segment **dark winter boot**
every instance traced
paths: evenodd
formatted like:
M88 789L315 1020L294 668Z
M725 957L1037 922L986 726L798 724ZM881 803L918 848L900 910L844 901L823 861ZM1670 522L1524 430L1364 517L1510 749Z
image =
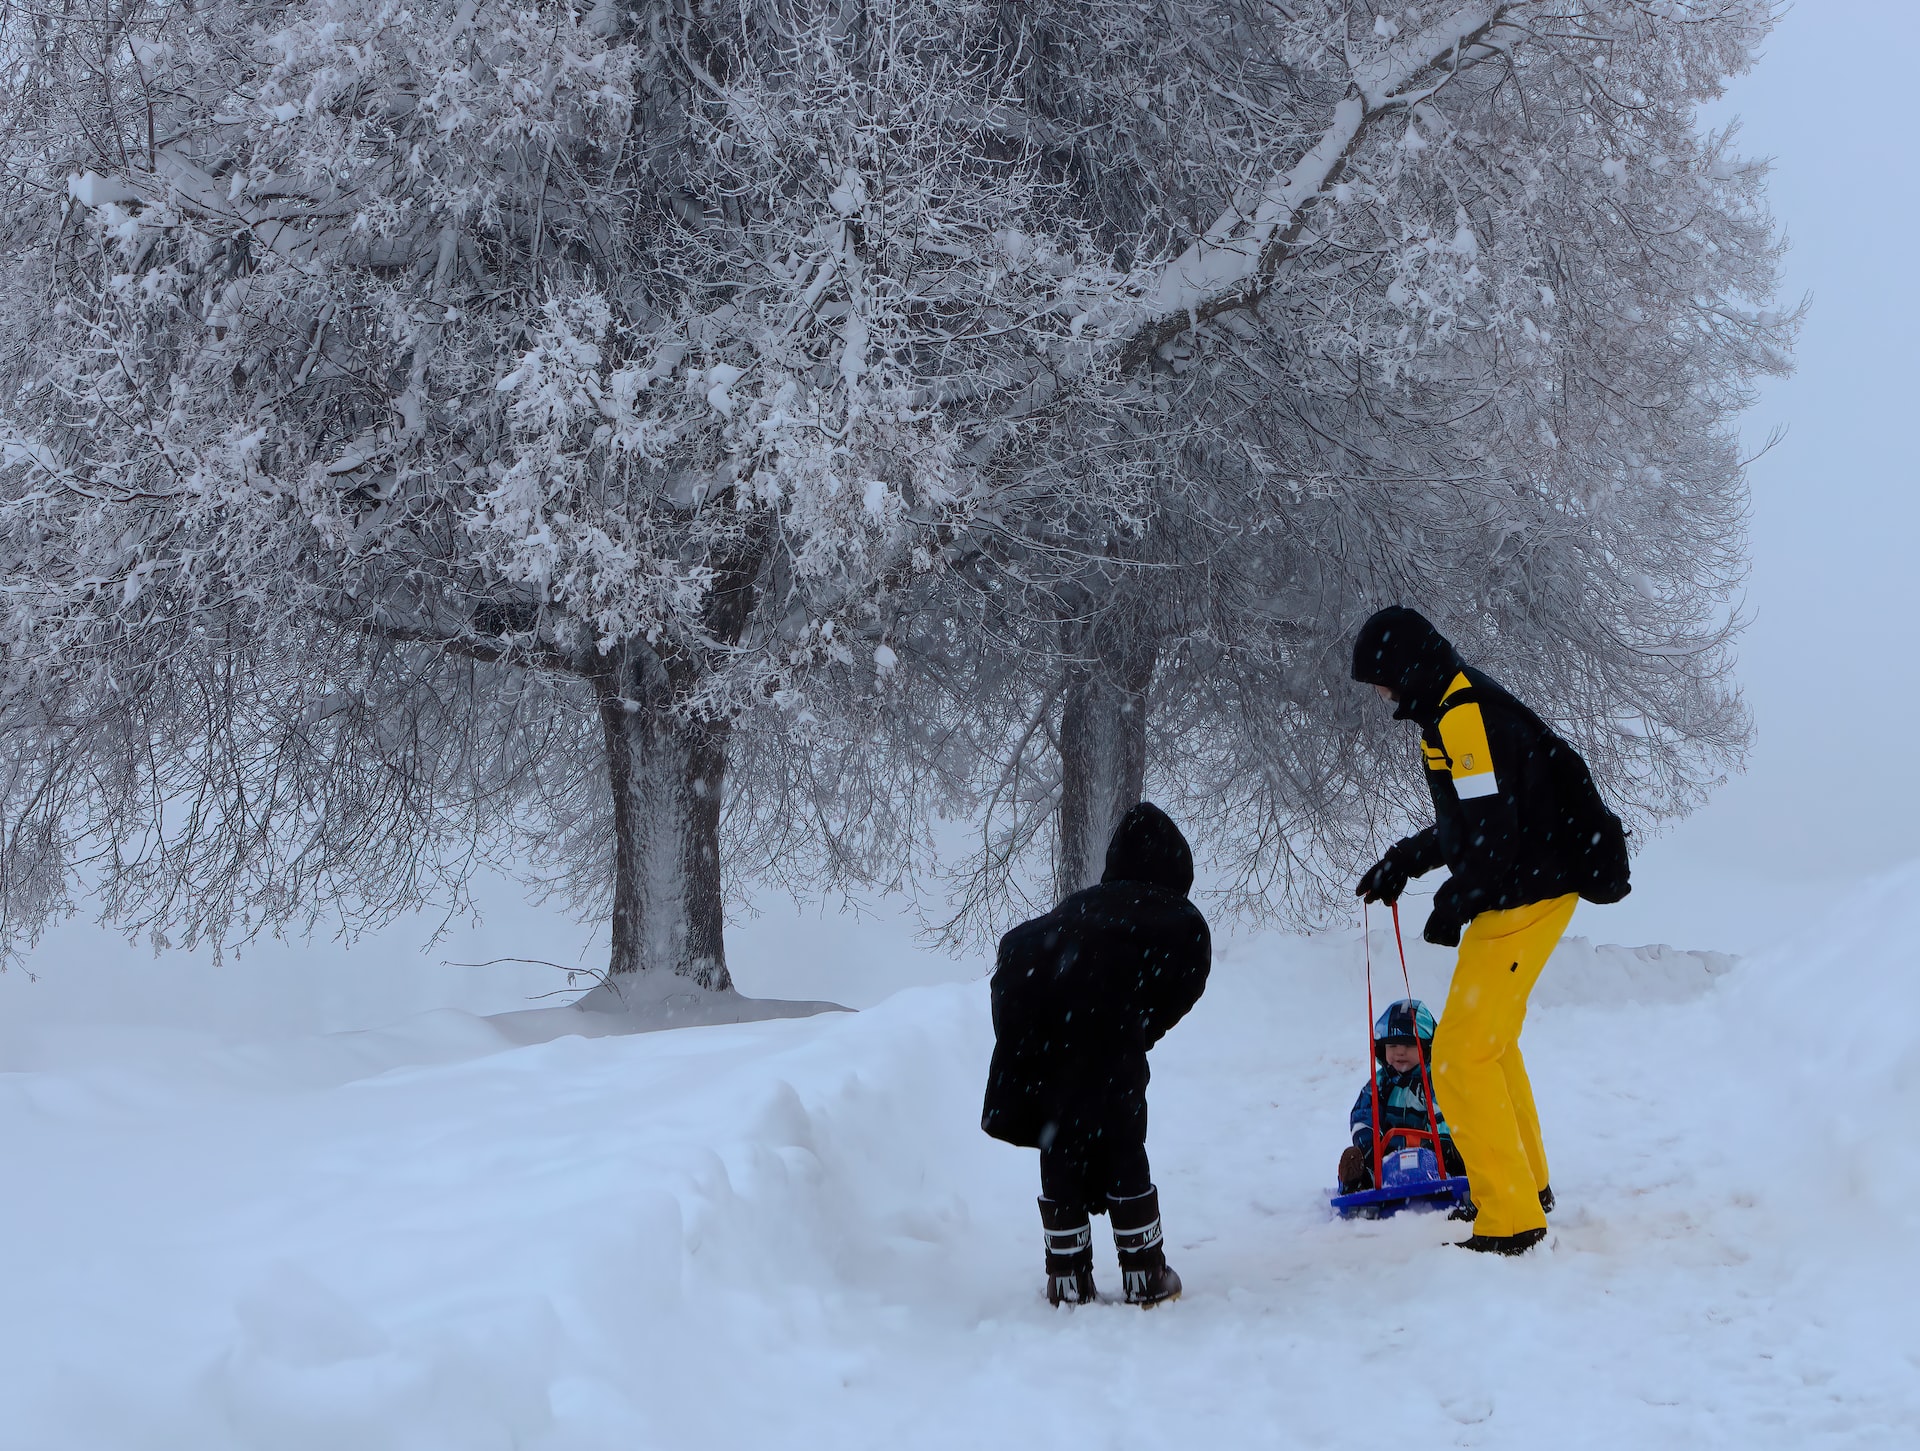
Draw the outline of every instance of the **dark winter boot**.
M1543 1213L1552 1214L1555 1204L1555 1197L1550 1185L1538 1190L1538 1198Z
M1350 1194L1371 1187L1371 1166L1362 1150L1356 1146L1350 1146L1342 1152L1337 1171L1338 1185L1342 1194Z
M1478 1207L1470 1198L1454 1206L1447 1214L1448 1219L1454 1221L1471 1222L1477 1218L1478 1212Z
M1087 1210L1040 1197L1038 1203L1045 1233L1048 1304L1053 1306L1093 1303L1097 1298L1093 1275L1090 1219Z
M1506 1236L1472 1235L1467 1240L1456 1242L1456 1247L1484 1253L1514 1256L1522 1255L1546 1238L1547 1232L1545 1226Z
M1166 1262L1156 1189L1150 1188L1146 1193L1126 1198L1109 1197L1109 1208L1123 1281L1126 1303L1148 1308L1178 1298L1182 1288L1180 1279Z

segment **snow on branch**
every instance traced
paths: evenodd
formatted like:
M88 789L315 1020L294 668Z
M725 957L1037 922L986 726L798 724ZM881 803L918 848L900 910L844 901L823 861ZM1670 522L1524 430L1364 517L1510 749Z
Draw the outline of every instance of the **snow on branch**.
M1421 104L1464 70L1500 52L1493 35L1523 4L1486 0L1455 10L1426 29L1396 40L1373 59L1353 67L1348 92L1337 104L1323 133L1292 167L1270 179L1249 210L1238 198L1199 239L1162 268L1145 294L1118 350L1123 367L1136 367L1177 336L1204 320L1255 302L1268 278L1297 242L1314 207L1338 179L1353 149L1378 120Z

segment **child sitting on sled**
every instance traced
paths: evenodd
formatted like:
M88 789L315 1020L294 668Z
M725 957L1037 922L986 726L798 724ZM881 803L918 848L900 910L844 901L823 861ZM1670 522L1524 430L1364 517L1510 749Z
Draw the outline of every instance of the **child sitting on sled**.
M1379 1121L1381 1155L1410 1144L1425 1147L1430 1126L1426 1096L1435 1019L1420 1000L1408 999L1391 1003L1374 1024L1374 1064L1372 1077L1356 1100L1349 1118L1353 1144L1342 1152L1337 1172L1341 1194L1374 1188L1374 1094L1380 1093ZM1434 1115L1440 1137L1441 1154L1447 1175L1464 1175L1465 1169L1446 1122L1436 1109Z

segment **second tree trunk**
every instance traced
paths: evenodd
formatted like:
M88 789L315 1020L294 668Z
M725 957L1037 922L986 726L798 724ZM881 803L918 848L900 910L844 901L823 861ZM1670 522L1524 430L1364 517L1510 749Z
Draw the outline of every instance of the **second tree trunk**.
M1143 798L1149 690L1157 652L1128 638L1100 638L1097 631L1091 658L1069 666L1060 726L1061 786L1055 896L1059 899L1100 881L1108 842L1122 815Z

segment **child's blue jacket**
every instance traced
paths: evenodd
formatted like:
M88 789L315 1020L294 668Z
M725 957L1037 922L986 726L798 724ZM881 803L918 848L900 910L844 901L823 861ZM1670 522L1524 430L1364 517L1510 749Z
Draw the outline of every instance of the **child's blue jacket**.
M1421 1067L1417 1066L1404 1072L1393 1072L1384 1063L1375 1062L1373 1079L1363 1088L1352 1109L1350 1127L1354 1145L1370 1155L1372 1148L1372 1101L1376 1082L1383 1088L1380 1122L1383 1135L1396 1128L1429 1129ZM1436 1109L1436 1117L1443 1140L1451 1142L1450 1127Z

